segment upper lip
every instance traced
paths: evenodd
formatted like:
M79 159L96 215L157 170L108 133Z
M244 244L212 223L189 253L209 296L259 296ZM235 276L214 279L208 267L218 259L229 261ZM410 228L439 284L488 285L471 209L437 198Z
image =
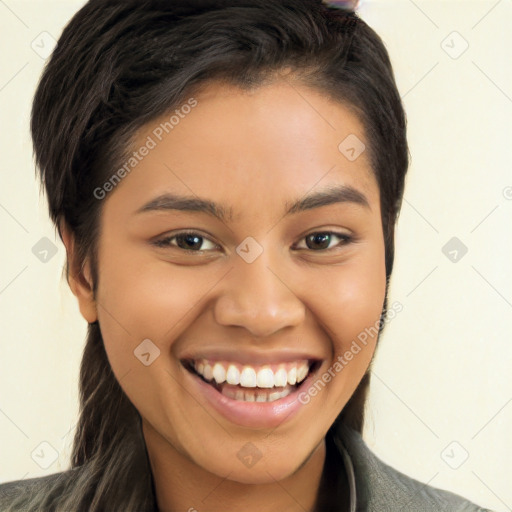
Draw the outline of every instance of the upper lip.
M267 351L263 352L259 351L254 351L226 349L207 349L193 354L185 354L178 359L187 361L204 359L214 361L221 361L236 362L243 365L255 365L276 364L306 360L313 362L322 360L323 358L313 354L312 352L308 352L285 350L271 352Z

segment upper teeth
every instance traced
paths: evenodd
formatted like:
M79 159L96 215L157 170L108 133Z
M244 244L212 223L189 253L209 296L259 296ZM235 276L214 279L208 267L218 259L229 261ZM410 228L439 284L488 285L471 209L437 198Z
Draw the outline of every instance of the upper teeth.
M214 362L203 359L194 361L194 369L208 381L214 380L219 384L226 382L233 385L238 385L249 388L262 388L283 387L288 384L293 385L304 380L309 372L309 364L307 360L290 363L284 363L276 365L266 365L259 367L248 365L243 366L237 363L221 362Z

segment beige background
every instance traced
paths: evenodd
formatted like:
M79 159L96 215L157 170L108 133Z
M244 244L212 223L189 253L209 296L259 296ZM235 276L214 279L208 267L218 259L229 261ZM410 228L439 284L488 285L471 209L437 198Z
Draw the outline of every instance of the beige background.
M512 380L510 371L512 360L512 225L512 0L473 1L365 0L358 12L381 36L390 52L408 117L410 147L412 158L396 240L396 255L390 300L402 303L404 309L387 327L376 356L364 440L386 463L430 485L451 490L495 511L512 510ZM86 325L61 274L65 251L48 219L46 203L35 180L28 126L31 99L51 44L84 1L0 0L0 35L3 50L0 74L1 148L0 224L2 235L2 265L0 270L1 346L0 373L0 482L53 473L67 468L77 412L77 378ZM31 250L45 236L57 245L57 253L44 264ZM454 236L467 247L467 253L455 262L441 250Z

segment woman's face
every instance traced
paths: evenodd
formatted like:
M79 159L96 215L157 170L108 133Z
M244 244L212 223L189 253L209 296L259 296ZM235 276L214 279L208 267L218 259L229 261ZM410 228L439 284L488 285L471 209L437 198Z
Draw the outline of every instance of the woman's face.
M138 152L125 168L125 177L107 193L103 201L98 255L99 281L95 303L87 311L91 322L97 314L110 364L123 390L141 414L146 442L208 471L241 482L262 483L292 475L321 444L326 432L355 390L371 360L377 338L369 335L356 353L353 343L362 332L378 325L385 295L385 259L378 186L371 172L361 123L345 107L304 86L277 82L248 93L221 83L211 83L184 106L141 129L132 150ZM231 383L212 385L227 378Z

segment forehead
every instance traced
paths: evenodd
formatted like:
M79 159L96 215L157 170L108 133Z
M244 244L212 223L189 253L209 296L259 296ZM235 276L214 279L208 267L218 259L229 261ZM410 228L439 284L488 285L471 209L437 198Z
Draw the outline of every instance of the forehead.
M133 150L144 145L148 138L154 141L154 147L130 178L131 186L146 197L179 188L181 192L204 197L216 197L225 204L235 204L227 198L238 198L247 205L254 196L261 202L279 201L284 207L281 192L293 199L312 190L341 183L356 188L365 194L374 203L378 194L378 187L370 165L363 125L355 114L347 107L330 99L324 94L293 82L282 80L249 91L223 82L211 82L203 85L183 100L182 105L196 103L192 109L176 107L173 111L159 117L139 130L132 146Z

